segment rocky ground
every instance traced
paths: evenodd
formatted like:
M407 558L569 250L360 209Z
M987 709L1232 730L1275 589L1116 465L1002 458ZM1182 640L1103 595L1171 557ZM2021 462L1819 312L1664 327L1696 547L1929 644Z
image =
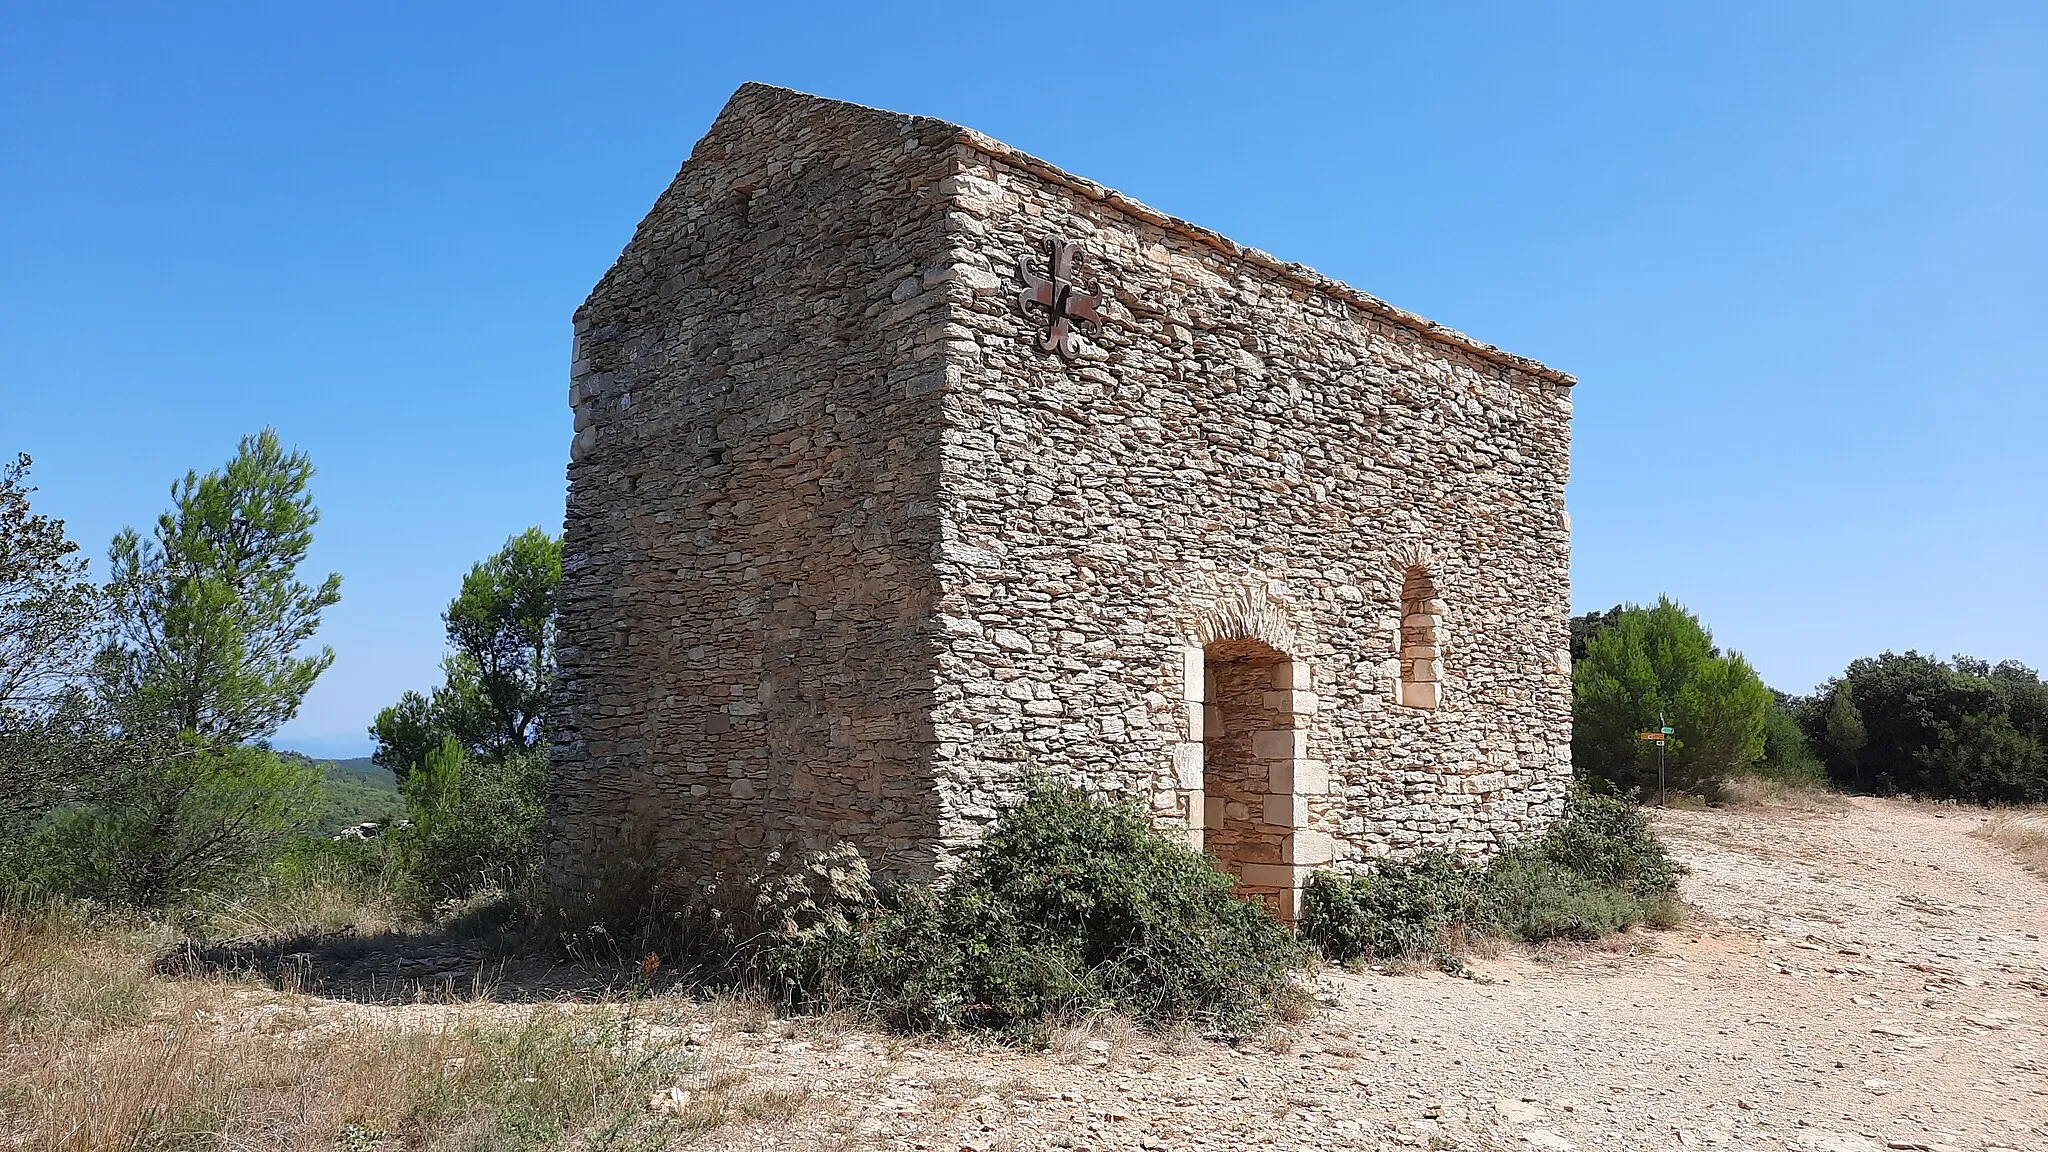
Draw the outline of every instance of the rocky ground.
M1190 1038L1172 1044L1110 1030L1075 1034L1044 1055L902 1042L859 1032L716 1017L688 1023L706 1056L705 1073L807 1094L797 1122L710 1133L727 1147L869 1147L906 1149L1457 1148L1484 1149L1650 1148L1925 1149L2048 1149L2048 879L2025 871L2003 850L1967 835L1983 818L1964 810L1857 800L1842 811L1668 812L1659 823L1690 871L1683 894L1698 912L1679 930L1634 934L1603 947L1517 951L1473 962L1475 977L1338 973L1325 978L1334 1009L1238 1048Z
M1818 811L1776 809L1660 812L1658 824L1689 871L1682 894L1694 910L1680 929L1631 933L1596 946L1518 949L1470 960L1471 975L1326 972L1316 978L1329 1009L1235 1047L1197 1037L1151 1038L1109 1021L1062 1036L1049 1053L891 1038L832 1019L777 1020L746 1006L657 998L630 1007L635 1043L690 1046L693 1070L650 1105L677 1113L702 1148L971 1150L1036 1149L1652 1149L1939 1150L2048 1149L2048 878L2025 870L2008 851L1973 835L1986 816L1970 810L1856 799ZM348 983L455 984L476 956L407 954L401 962L449 972L391 970L390 942L365 942L326 995L246 992L247 1008L339 1025L348 1020L428 1028L537 1011L616 1012L616 1007L503 1003L379 1004Z

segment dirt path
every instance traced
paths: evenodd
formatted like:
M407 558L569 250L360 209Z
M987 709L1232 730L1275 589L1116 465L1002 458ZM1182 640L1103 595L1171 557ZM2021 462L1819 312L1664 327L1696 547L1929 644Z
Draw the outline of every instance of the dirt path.
M793 1127L727 1126L710 1135L713 1146L939 1149L1442 1148L1558 1150L1567 1148L2014 1149L2048 1152L2048 879L2025 872L2001 849L1968 836L1979 815L1861 800L1844 813L1706 812L1665 814L1660 823L1691 872L1684 896L1702 912L1678 931L1634 934L1605 948L1519 952L1475 963L1478 978L1336 974L1326 982L1338 1006L1314 1020L1239 1050L1197 1040L1169 1047L1143 1037L1081 1035L1049 1055L897 1043L869 1034L770 1024L739 1032L729 1018L681 1025L700 1035L708 1071L765 1090L808 1091L808 1103Z

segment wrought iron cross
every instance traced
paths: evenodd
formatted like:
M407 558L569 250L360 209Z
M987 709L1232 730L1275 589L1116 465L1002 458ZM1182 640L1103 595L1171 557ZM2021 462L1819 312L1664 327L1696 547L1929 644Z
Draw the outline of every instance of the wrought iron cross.
M1027 287L1018 296L1019 306L1028 313L1032 304L1046 309L1050 316L1049 333L1037 344L1042 351L1055 352L1070 361L1080 350L1080 337L1074 326L1083 326L1091 334L1100 331L1102 321L1099 311L1101 295L1078 292L1071 278L1073 258L1080 245L1078 241L1053 241L1050 278L1039 277L1031 271L1026 258L1018 257L1018 272Z

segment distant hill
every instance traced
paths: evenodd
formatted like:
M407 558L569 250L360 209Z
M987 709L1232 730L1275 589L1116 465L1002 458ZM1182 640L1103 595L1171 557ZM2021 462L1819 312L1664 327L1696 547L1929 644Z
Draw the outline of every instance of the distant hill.
M322 772L322 810L315 822L314 833L330 836L344 827L372 821L388 821L403 815L404 807L396 778L390 771L376 765L367 757L338 760L324 760L289 751L281 751L279 755L319 768Z
M396 794L400 788L394 774L387 769L376 765L370 757L359 757L350 759L317 761L324 769L329 780L349 780Z

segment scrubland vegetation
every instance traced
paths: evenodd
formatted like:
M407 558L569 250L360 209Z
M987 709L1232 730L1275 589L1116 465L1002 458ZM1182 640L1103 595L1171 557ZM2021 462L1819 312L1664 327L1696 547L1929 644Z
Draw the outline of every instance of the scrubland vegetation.
M1442 850L1403 860L1383 862L1356 876L1316 874L1305 894L1304 936L1333 961L1430 957L1449 972L1461 969L1458 952L1487 937L1538 943L1554 939L1593 940L1644 922L1661 928L1678 922L1677 869L1641 814L1633 805L1607 797L1580 795L1570 801L1563 817L1537 842L1511 847L1482 864Z
M535 905L561 544L538 528L517 535L465 575L444 616L448 649L438 687L404 694L374 719L374 766L321 766L268 744L334 657L312 643L342 581L299 577L317 520L310 462L267 431L247 438L222 470L183 477L149 534L125 531L112 542L107 582L95 583L60 522L33 513L26 456L0 476L0 1017L10 1045L0 1063L0 1120L35 1148L316 1147L655 1147L734 1116L771 1114L791 1101L724 1088L663 1109L647 1102L692 1056L632 1039L630 1025L678 994L738 996L775 1013L832 1014L883 1028L1041 1044L1059 1027L1112 1014L1154 1029L1238 1036L1311 1009L1298 979L1315 962L1425 961L1451 971L1483 940L1585 939L1677 919L1676 870L1635 803L1654 783L1654 752L1637 734L1668 724L1667 785L1716 800L1768 799L1826 807L1820 786L1999 803L2048 799L2048 687L2020 665L1888 655L1858 662L1805 698L1776 694L1678 604L1619 608L1573 621L1579 792L1547 835L1480 861L1441 852L1313 878L1298 935L1239 897L1210 858L1152 830L1141 811L1034 778L954 872L935 886L879 887L853 852L765 862L761 872L678 893L622 859L613 906L560 916ZM420 1028L365 1008L306 1022L286 970L233 960L338 941L487 931L499 945L576 968L615 1008L559 1012L537 1005ZM2011 812L1983 832L2048 872L2048 829L2039 813ZM364 820L384 829L370 839L332 838Z
M1718 800L1750 782L1998 805L2048 802L2048 686L2035 671L2011 660L1996 664L1960 655L1948 662L1911 652L1858 659L1805 697L1768 689L1740 654L1721 650L1698 618L1666 598L1653 607L1627 605L1573 619L1574 765L1582 776L1622 795L1647 795L1658 785L1656 748L1639 734L1672 726L1665 757L1666 787Z
M160 922L83 904L47 903L0 915L0 1128L13 1146L52 1150L241 1148L470 1150L670 1148L734 1120L784 1118L803 1103L800 1093L751 1090L740 1077L709 1075L687 1106L650 1109L650 1096L702 1070L701 1055L678 1037L656 1040L663 1017L660 1004L636 999L598 1008L538 1003L494 1012L413 1016L283 996L243 979L164 979L155 974L170 939Z

